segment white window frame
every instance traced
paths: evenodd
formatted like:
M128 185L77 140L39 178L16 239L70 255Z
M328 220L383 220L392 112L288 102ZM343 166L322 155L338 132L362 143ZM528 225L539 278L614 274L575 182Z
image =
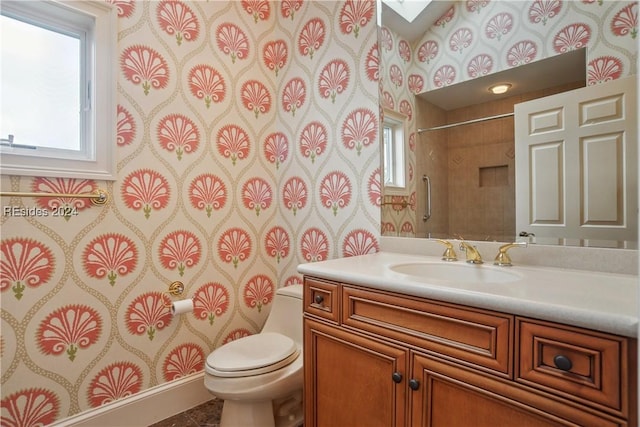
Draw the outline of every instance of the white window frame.
M82 102L86 112L81 124L81 151L41 148L33 149L0 145L0 175L35 176L111 180L116 180L116 119L117 16L116 9L110 4L103 1L51 0L26 1L2 0L0 6L1 14L50 29L64 29L66 21L76 29L78 22L90 22L86 35L85 49L82 55L87 58L81 78L86 89ZM1 139L8 139L8 135L0 135ZM20 141L14 141L17 146Z
M384 190L384 195L400 195L405 196L409 195L408 178L408 120L407 116L394 110L384 109L383 112L384 116L382 125L384 130L381 132L382 156L382 178ZM390 128L392 139L385 144L385 128ZM387 171L392 176L387 176Z

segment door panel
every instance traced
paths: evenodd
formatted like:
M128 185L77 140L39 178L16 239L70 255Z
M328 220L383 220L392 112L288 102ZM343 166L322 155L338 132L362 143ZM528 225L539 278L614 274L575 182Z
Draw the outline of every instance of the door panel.
M381 427L403 426L405 421L407 358L408 350L378 341L353 334L305 318L305 426L326 427L356 426ZM394 372L401 375L401 380L397 383L393 379Z
M584 186L581 224L595 226L613 226L624 227L624 198L618 193L618 189L623 188L624 182L623 169L624 143L624 132L618 132L607 134L584 138L581 142L581 158L583 175L582 180Z
M547 143L542 143L530 148L531 161L530 166L532 196L530 200L531 206L531 221L535 224L547 224L564 225L565 215L565 200L563 183L565 179L564 160L564 141L554 141Z
M637 79L633 76L607 83L596 85L522 103L515 106L516 168L516 231L534 233L540 242L544 243L546 238L562 237L571 240L596 241L637 241L637 177Z
M410 392L410 425L429 427L486 427L507 426L530 427L572 426L626 426L625 422L609 415L600 415L588 408L571 403L564 399L553 398L518 387L507 381L493 377L426 355L412 354L412 377L420 380L420 386L417 390Z

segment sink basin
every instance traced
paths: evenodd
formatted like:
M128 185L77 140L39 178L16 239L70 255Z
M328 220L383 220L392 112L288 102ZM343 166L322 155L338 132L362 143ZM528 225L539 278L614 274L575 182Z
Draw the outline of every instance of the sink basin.
M520 276L516 273L506 270L501 267L455 263L450 264L446 263L415 262L391 265L390 268L393 272L412 277L413 280L424 281L430 280L445 281L455 283L468 283L472 282L481 283L503 283L512 282L520 280Z

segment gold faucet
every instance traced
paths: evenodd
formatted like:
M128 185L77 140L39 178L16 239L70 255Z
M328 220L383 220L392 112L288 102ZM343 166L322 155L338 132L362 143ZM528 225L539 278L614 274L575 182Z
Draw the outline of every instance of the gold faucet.
M442 256L442 260L451 262L453 261L457 261L457 256L454 249L453 244L449 242L444 240L436 239L437 242L442 244L446 246L445 252L444 252Z
M483 262L482 258L479 252L475 246L470 245L464 241L460 241L460 249L466 253L466 262L473 264L482 264Z
M513 247L527 247L528 243L524 241L516 242L507 244L500 246L499 251L494 261L494 264L500 266L512 266L511 259L507 253L508 250Z

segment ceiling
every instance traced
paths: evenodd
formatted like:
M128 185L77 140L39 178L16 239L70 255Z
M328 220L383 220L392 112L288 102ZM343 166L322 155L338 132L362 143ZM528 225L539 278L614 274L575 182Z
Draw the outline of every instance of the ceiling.
M524 93L531 92L575 82L586 82L586 49L584 48L530 63L459 83L428 91L418 95L428 102L445 110L451 110L481 103L498 100L502 97L508 97ZM494 95L487 89L491 86L499 83L510 83L513 87L503 95Z

